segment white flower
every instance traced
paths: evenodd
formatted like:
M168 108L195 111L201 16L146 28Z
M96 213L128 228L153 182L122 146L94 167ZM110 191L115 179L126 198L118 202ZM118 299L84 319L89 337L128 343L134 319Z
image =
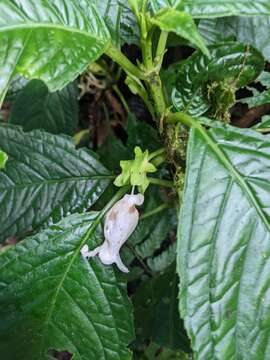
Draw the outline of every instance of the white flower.
M136 205L142 205L144 201L144 196L141 194L134 195L126 195L113 206L106 215L104 227L104 235L105 239L104 243L93 250L89 252L86 244L81 250L83 257L88 258L98 255L103 264L108 265L115 263L120 270L127 273L129 271L122 261L119 253L120 249L135 229L139 220L139 214L135 206Z

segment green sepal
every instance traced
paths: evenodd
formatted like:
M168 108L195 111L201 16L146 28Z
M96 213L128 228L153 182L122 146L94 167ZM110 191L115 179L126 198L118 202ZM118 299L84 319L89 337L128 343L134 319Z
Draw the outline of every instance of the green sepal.
M147 177L147 173L152 173L158 170L156 168L149 160L149 153L147 149L144 153L140 147L136 146L134 150L135 156L134 160L121 161L120 164L122 172L114 181L114 185L121 187L129 184L133 186L138 186L140 193L144 193L148 186L150 182Z

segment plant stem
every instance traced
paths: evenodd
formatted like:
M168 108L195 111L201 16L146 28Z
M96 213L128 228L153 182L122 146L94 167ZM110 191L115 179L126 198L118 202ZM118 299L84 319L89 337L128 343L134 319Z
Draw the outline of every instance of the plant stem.
M157 48L156 53L156 60L159 65L159 69L160 69L162 65L165 52L168 35L168 32L164 31L161 31Z
M147 4L148 0L143 0L142 8L142 12L145 13L147 9Z
M167 107L165 101L163 90L160 78L158 74L156 74L150 82L149 84L150 86L151 92L155 105L156 114L160 120L163 116L165 112Z
M150 161L151 160L156 157L165 153L165 148L160 148L162 149L159 149L149 154L148 160Z
M174 185L173 181L167 180L156 178L148 177L149 180L151 184L156 185L162 186L165 187L173 188L174 186Z
M169 203L164 203L166 204L163 204L148 212L144 214L140 217L140 220L142 220L155 215L171 207Z
M147 39L144 39L142 38L141 42L143 59L145 67L150 72L153 67L153 62L152 47L152 43L151 39L148 34Z
M117 63L121 66L126 73L135 77L139 79L146 80L145 74L135 65L119 50L111 44L106 48L106 49L105 53Z
M270 128L256 128L258 129L253 129L261 133L269 133L270 132Z
M133 245L132 244L127 242L126 244L129 249L130 249L133 254L137 259L140 263L144 269L146 273L147 273L151 276L152 276L152 272L151 271L143 260L136 251Z
M113 89L119 98L124 108L128 115L129 113L130 115L130 110L128 105L122 93L117 85L116 84L112 86Z
M159 155L159 156L154 158L151 162L155 167L158 167L166 161L166 153L164 152L163 154Z

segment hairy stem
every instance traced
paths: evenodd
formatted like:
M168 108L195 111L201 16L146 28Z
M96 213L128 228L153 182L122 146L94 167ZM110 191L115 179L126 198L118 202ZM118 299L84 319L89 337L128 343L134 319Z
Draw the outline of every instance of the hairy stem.
M151 160L156 157L161 155L165 153L165 148L161 148L149 154L148 160L150 161Z
M140 217L140 220L142 220L155 215L171 207L169 203L164 203L166 204L163 204L148 212L147 212Z
M128 105L125 99L125 98L117 85L115 85L117 84L113 85L113 87L112 87L115 92L119 98L127 114L130 114L130 110Z
M147 273L151 276L152 276L152 272L151 271L148 267L146 263L144 261L139 255L136 251L133 245L132 244L127 242L127 246L140 263L144 269L146 273Z
M156 56L155 60L158 64L159 68L160 69L162 65L165 52L166 48L167 40L168 36L168 32L164 31L161 31L157 48L156 52Z
M135 65L119 50L111 44L107 47L107 48L105 52L108 56L121 66L126 73L135 77L139 79L146 80L145 74Z
M151 184L156 185L162 186L165 187L173 188L174 186L174 185L173 181L167 180L156 178L148 177L148 181L149 180Z

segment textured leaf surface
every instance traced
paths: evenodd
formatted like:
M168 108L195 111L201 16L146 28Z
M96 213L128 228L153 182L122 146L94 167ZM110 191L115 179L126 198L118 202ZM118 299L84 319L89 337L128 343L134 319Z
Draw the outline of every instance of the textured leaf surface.
M43 80L52 92L62 88L84 71L88 64L96 59L102 54L109 39L109 33L93 2L89 0L76 1L72 0L59 0L52 3L50 0L9 0L0 2L0 103L2 102L9 83L13 76L19 73L28 78L34 78Z
M264 56L267 60L270 60L270 45L269 41L270 33L270 16L258 16L256 17L233 17L217 19L204 19L199 22L198 28L203 38L206 40L208 44L212 44L223 41L229 37L241 42L249 44L261 51Z
M231 0L224 1L216 0L152 0L152 5L154 10L157 11L162 8L167 7L173 7L179 10L184 11L196 18L225 17L223 16L243 16L266 15L270 15L270 4L268 0L237 0L239 1Z
M146 280L141 285L136 292L132 299L134 307L135 324L137 335L136 341L140 340L143 341L149 339L160 345L173 349L181 349L185 351L190 351L189 342L178 313L178 279L175 270L175 261L167 270L165 273Z
M54 222L71 213L88 209L100 196L108 184L108 172L89 152L83 149L77 151L69 138L49 134L39 130L27 133L23 132L20 127L0 125L0 147L10 156L5 168L0 174L0 239L2 240L9 236L20 235L39 227L44 223Z
M96 230L98 219L97 214L88 214L80 215L76 214L69 217L41 233L26 239L0 256L0 314L1 318L0 331L0 341L1 357L6 360L37 360L52 359L48 355L48 351L53 349L69 351L73 355L72 359L77 360L99 359L104 360L124 360L131 359L131 355L127 347L133 336L131 307L126 294L124 281L120 274L111 267L106 267L96 258L89 263L81 257L80 249L85 242L92 248L99 244L102 237L100 230Z
M208 90L212 82L222 82L226 81L233 91L238 88L243 86L251 82L260 74L264 67L264 60L262 56L256 49L244 44L232 42L209 47L211 57L209 60L206 56L196 52L180 67L179 72L176 77L176 87L173 91L172 96L173 103L177 110L190 113L189 114L198 116L206 112L211 106L207 98Z
M152 19L152 22L157 25L163 30L169 32L173 32L187 40L196 47L200 49L203 53L209 56L209 52L205 44L203 39L200 34L199 34L195 23L191 16L183 12L178 11L174 9L167 9L157 14L155 18Z
M62 90L54 93L50 93L46 85L41 80L31 80L16 98L15 102L12 107L9 120L10 124L21 125L25 131L30 131L36 129L43 129L51 133L56 134L62 133L70 135L74 134L78 121L79 110L78 103L78 89L76 83L72 83L70 84Z
M252 129L261 129L270 128L270 115L264 115L266 116L262 116L261 121L257 124L253 126L252 125Z
M264 91L265 92L260 92L256 90L253 91L253 96L246 98L240 99L240 102L243 103L247 104L250 108L266 104L270 104L270 90Z
M270 304L269 289L270 275L269 271L270 251L270 204L269 200L270 156L270 143L268 139L254 131L242 130L225 125L212 128L207 132L198 125L191 131L188 150L187 175L183 205L179 219L178 248L178 270L181 281L180 286L180 312L192 341L196 359L209 360L215 359L226 360L236 359L261 360L268 358L270 345L269 338L270 319L269 314Z
M99 11L105 22L110 32L111 38L113 43L118 47L125 43L132 44L140 45L139 33L140 33L136 17L132 11L127 0L95 0L97 6Z

